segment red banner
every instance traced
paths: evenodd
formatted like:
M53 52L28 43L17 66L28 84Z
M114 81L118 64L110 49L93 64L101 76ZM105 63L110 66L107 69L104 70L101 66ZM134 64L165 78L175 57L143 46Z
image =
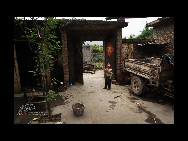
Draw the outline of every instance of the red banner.
M109 56L111 55L114 50L114 49L111 43L109 41L109 43L106 48L106 50Z

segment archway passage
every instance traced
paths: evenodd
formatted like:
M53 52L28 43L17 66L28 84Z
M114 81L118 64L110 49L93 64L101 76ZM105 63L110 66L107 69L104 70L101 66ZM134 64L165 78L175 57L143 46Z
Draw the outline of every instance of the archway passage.
M83 60L82 45L82 41L103 41L103 52L104 60L103 67L105 67L108 62L110 63L113 70L113 74L112 79L119 79L121 71L120 56L121 52L122 36L122 28L128 26L128 23L123 21L105 21L83 20L85 21L79 20L75 20L77 21L73 21L65 27L61 29L62 51L61 55L62 59L64 78L64 82L66 86L69 86L70 82L78 82L82 84L83 84ZM63 21L67 23L67 20Z

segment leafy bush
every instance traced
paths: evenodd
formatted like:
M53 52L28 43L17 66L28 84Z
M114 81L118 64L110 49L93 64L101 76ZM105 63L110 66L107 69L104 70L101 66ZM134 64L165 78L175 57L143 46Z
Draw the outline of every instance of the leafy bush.
M96 63L94 64L96 68L102 69L103 67L103 63Z
M97 57L93 58L93 60L94 64L96 62L103 62L103 58L101 57Z
M47 102L52 100L59 94L54 94L56 93L52 90L49 90L49 91L45 97L46 97Z
M103 46L101 46L94 44L93 47L93 53L103 53Z

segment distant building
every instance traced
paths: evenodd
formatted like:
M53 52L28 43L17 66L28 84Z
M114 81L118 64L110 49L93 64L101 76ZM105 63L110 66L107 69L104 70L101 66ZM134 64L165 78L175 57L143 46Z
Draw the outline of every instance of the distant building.
M93 64L93 45L82 45L83 59L83 63L89 64Z

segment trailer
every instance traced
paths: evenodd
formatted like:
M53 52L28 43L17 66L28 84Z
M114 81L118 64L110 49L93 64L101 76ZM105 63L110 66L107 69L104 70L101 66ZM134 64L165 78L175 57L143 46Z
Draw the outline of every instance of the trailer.
M161 58L154 58L154 57L143 59L125 59L123 62L123 71L129 73L131 77L131 88L134 94L137 95L141 95L144 93L146 85L147 86L148 85L154 88L161 94L174 98L174 54L166 54Z

